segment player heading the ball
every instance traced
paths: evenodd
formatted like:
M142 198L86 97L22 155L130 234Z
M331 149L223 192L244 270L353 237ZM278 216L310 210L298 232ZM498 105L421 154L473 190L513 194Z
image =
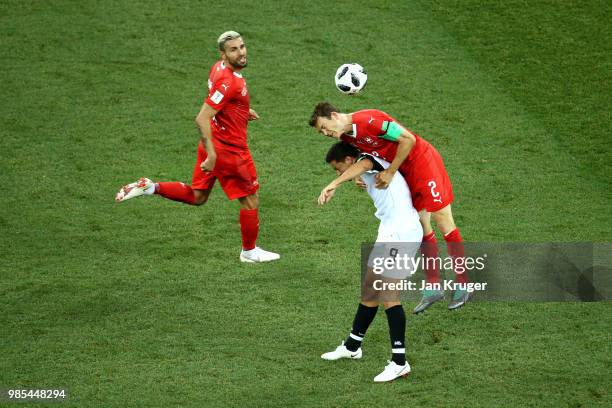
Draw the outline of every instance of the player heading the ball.
M378 174L376 180L376 188L387 188L394 176L398 171L405 179L410 189L414 206L418 212L424 232L423 243L421 250L424 258L437 258L437 241L431 222L432 217L447 243L449 255L455 258L464 258L463 240L452 216L451 205L454 199L451 182L439 153L432 145L415 133L406 128L390 115L382 111L374 109L367 109L351 113L343 113L326 101L316 105L308 123L321 134L351 144L361 152L379 157L391 163L388 168ZM424 290L422 299L413 312L420 313L436 302L444 298L444 292L437 290ZM469 293L463 290L455 290L448 307L451 311L464 305L468 299ZM427 263L434 266L425 269L427 283L440 283L439 272L434 263ZM456 269L455 280L460 283L466 283L468 279L467 273L459 273Z

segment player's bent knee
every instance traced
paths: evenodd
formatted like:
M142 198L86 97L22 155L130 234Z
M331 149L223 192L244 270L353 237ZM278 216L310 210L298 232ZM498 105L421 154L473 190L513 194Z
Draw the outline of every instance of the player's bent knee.
M193 204L196 206L201 206L205 204L208 200L209 196L209 191L205 190L194 190L194 195L195 199Z
M456 228L456 226L453 218L451 209L449 204L448 206L436 212L432 213L432 217L433 217L436 224L442 233L446 234L450 232Z
M242 209L252 210L254 209L258 209L259 205L259 201L258 196L257 194L253 194L245 197L239 198L240 203Z
M208 198L206 197L204 197L200 199L196 199L196 201L194 203L195 206L200 206L204 205L207 202Z

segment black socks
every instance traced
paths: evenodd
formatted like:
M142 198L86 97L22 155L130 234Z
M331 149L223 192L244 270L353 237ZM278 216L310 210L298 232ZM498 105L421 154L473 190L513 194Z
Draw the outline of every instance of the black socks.
M369 307L360 303L357 310L354 320L351 332L345 342L346 348L350 351L356 351L361 345L364 336L369 326L374 319L378 310L378 306L374 307Z
M405 354L405 338L406 318L402 305L396 305L385 310L388 321L392 352L392 361L399 365L403 365L406 363Z
M392 361L399 365L406 365L405 350L405 339L406 319L404 310L402 305L397 305L384 310L387 316L392 352ZM344 344L349 351L355 352L361 345L366 332L376 315L378 307L369 307L360 303L355 316L352 329Z

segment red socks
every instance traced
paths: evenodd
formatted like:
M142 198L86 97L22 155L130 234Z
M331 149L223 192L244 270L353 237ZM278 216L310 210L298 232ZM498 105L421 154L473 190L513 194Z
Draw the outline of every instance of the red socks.
M255 248L259 230L259 226L258 209L241 209L239 218L242 237L242 242L243 250L250 250Z
M250 250L255 248L259 230L258 209L241 209L239 218L242 237L242 245L244 250ZM195 206L195 196L193 190L190 186L180 182L160 182L156 193L167 199L181 202Z
M437 266L437 259L438 255L436 235L434 231L422 237L421 253L424 259L424 270L427 283L439 283L439 272ZM461 271L464 269L464 250L463 241L459 229L455 228L454 230L444 236L447 245L448 253L453 259L454 264L459 263L459 267L454 269ZM462 273L455 273L455 281L458 283L468 283L467 270Z
M455 272L458 268L461 273L456 273L455 282L460 283L467 283L468 281L467 270L465 270L465 258L464 250L463 241L460 233L458 228L455 228L454 230L444 236L445 242L446 240L449 255L453 258L454 263L460 265L459 267L455 266Z
M438 256L436 236L434 231L422 237L421 253L423 257L424 263L424 267L423 267L427 283L439 283L439 272L437 266L437 256Z
M187 204L194 205L195 203L195 196L193 190L190 186L180 182L159 182L158 185L159 187L156 193L170 200L182 202Z

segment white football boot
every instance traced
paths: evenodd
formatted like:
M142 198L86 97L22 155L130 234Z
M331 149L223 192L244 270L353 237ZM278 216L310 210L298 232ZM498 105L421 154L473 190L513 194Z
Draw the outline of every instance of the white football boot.
M149 195L154 193L154 183L150 179L146 178L141 178L137 181L129 184L122 187L116 195L115 199L117 202L121 202L137 197L141 196L146 194Z
M262 248L256 247L254 249L246 251L242 249L240 256L240 261L242 262L253 263L268 262L280 259L280 255L276 253L263 250Z
M401 366L390 360L389 363L381 373L374 378L374 382L387 382L395 380L396 378L403 377L407 376L411 370L410 366L407 361L405 365Z
M363 349L359 348L354 352L347 349L343 341L342 344L335 349L334 351L325 353L321 355L321 359L332 361L337 360L342 358L359 359L362 357L362 350Z

